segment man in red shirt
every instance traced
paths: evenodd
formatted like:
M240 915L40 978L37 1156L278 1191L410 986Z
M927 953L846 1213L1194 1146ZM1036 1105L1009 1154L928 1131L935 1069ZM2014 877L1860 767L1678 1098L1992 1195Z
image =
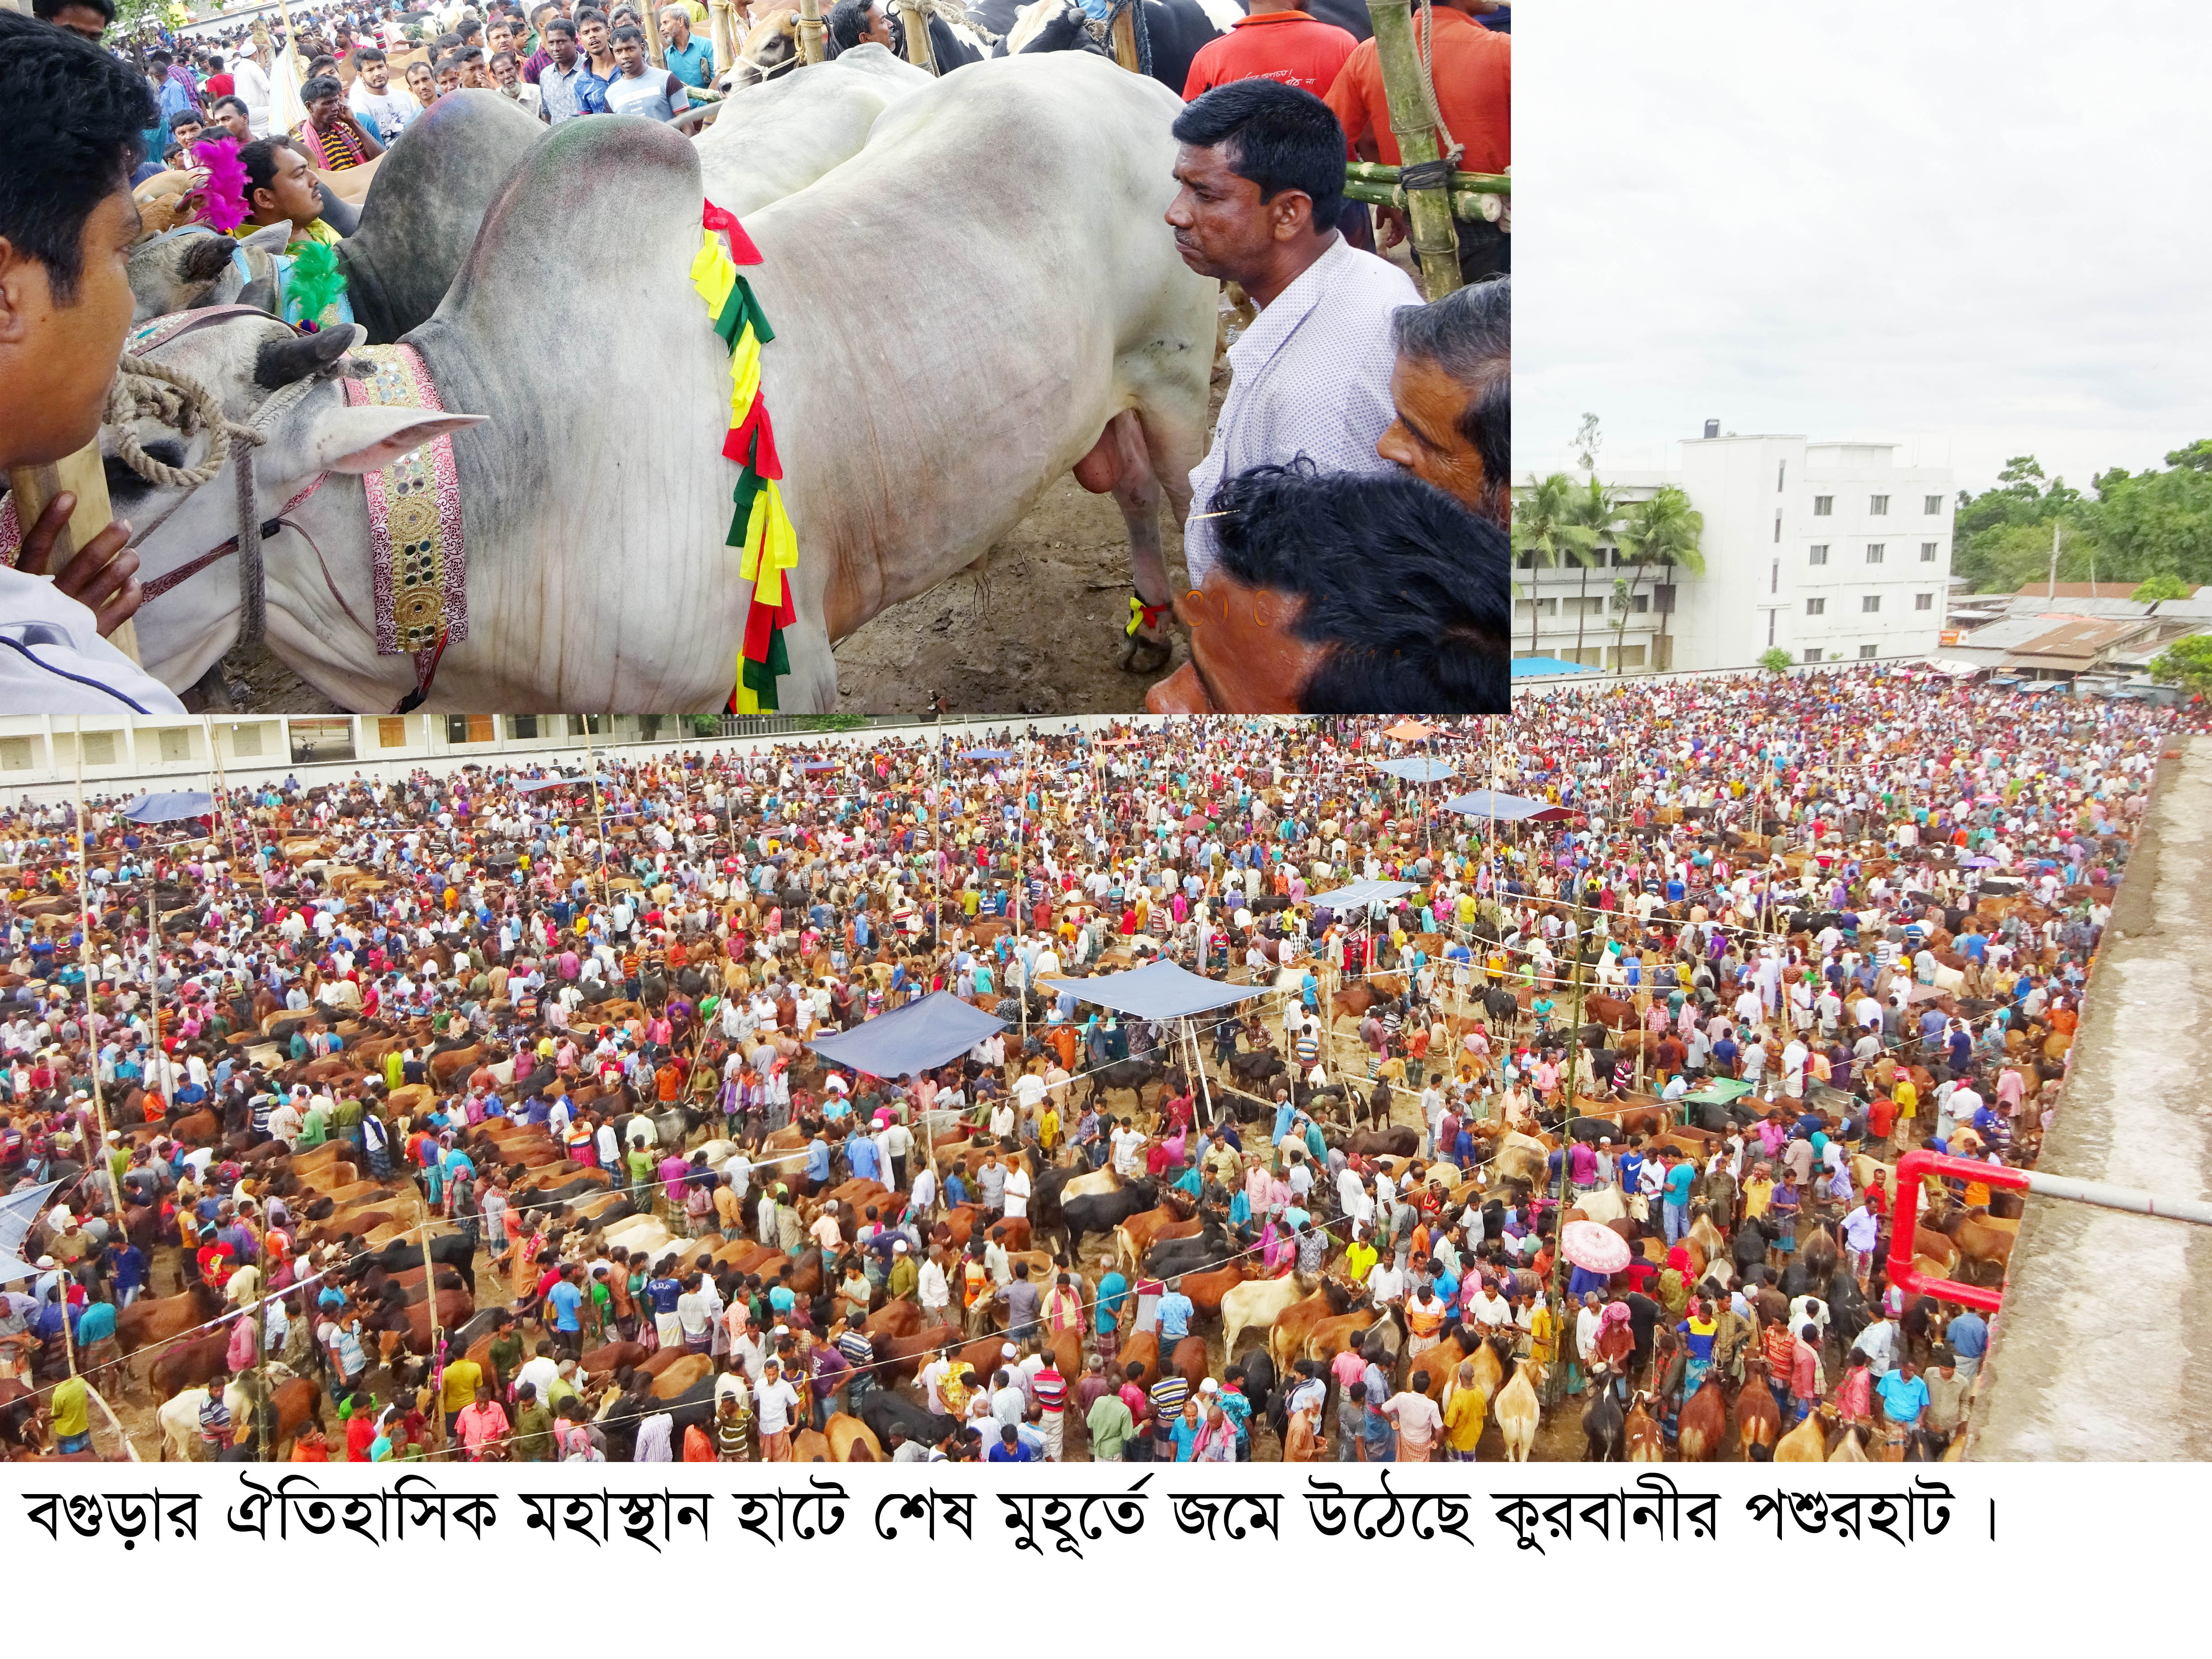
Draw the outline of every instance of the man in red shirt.
M1498 9L1497 0L1434 0L1433 83L1443 122L1462 149L1457 170L1473 173L1503 173L1510 166L1510 36L1485 27L1475 18ZM1361 41L1324 97L1345 129L1350 155L1398 166L1402 160L1391 125L1375 42ZM1496 225L1456 222L1462 280L1469 283L1510 269L1510 236ZM1394 209L1381 212L1392 227L1385 240L1392 245L1404 234L1403 217Z
M1351 32L1309 15L1310 0L1260 0L1261 8L1238 21L1228 33L1208 42L1194 58L1183 94L1186 103L1223 84L1246 78L1267 77L1324 97L1358 44ZM1353 246L1372 252L1375 241L1365 204L1346 200L1337 228Z

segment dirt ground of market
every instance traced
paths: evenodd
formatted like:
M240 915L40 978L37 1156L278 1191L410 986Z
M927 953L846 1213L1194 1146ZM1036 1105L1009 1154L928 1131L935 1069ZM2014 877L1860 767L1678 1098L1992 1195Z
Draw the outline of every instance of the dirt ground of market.
M143 1459L160 1456L161 1437L155 1419L155 1404L147 1397L144 1378L147 1361L142 1357L131 1362L134 1382L126 1395L117 1397L111 1392L109 1402ZM1533 1454L1534 1461L1570 1461L1582 1456L1585 1442L1579 1428L1581 1401L1570 1400L1547 1409ZM1335 1032L1334 1062L1349 1079L1363 1079L1366 1071L1365 1055L1348 1020ZM149 1294L173 1294L180 1283L175 1250L166 1247L156 1255ZM1207 1340L1210 1372L1220 1376L1229 1358L1222 1351L1222 1324L1218 1317L1201 1319L1196 1329ZM475 1264L482 1305L493 1305L503 1280L491 1271L488 1255L479 1250ZM1255 1419L1254 1461L1273 1462L1280 1460L1280 1445L1272 1428ZM1392 1122L1419 1126L1418 1097L1401 1092L1394 1103ZM1503 1455L1500 1436L1494 1424L1486 1425L1478 1461L1494 1461ZM1254 1352L1264 1338L1254 1329L1241 1334L1239 1354ZM1068 1436L1072 1460L1087 1458L1087 1449L1078 1445L1080 1435ZM921 1399L917 1386L909 1383L903 1389L909 1398ZM1210 1048L1206 1054L1209 1073L1224 1081L1213 1070ZM325 1425L337 1422L325 1407Z

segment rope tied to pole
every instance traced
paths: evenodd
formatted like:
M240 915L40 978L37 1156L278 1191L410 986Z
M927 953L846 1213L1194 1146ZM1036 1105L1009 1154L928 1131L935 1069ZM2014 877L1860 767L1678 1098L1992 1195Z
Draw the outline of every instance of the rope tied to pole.
M1435 91L1433 65L1433 0L1418 0L1421 20L1414 33L1420 89L1429 119L1437 135L1444 177L1422 179L1423 185L1449 185L1449 175L1465 150L1463 146L1455 138L1443 116Z

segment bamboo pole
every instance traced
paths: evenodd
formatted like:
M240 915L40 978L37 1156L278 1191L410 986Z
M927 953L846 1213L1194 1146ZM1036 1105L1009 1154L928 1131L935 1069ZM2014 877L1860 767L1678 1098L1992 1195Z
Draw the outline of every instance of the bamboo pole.
M93 442L52 465L9 468L9 477L21 533L27 535L53 497L67 490L76 497L69 520L56 541L47 569L29 573L51 576L112 523L112 511L106 481L103 459L96 436ZM105 637L135 664L141 661L134 622L127 619Z
M798 0L797 32L800 58L803 63L810 64L823 62L825 55L824 28L819 0Z
M709 33L716 78L728 70L735 60L736 30L733 24L732 0L708 0Z
M895 0L901 15L908 61L933 76L939 73L927 26L927 15L916 0Z
M1121 67L1133 73L1142 73L1142 59L1136 33L1139 25L1138 7L1143 0L1131 0L1115 10L1112 16L1109 33L1113 56Z
M658 0L647 0L641 13L650 61L656 69L666 70L665 46L659 27Z
M1411 14L1411 0L1367 0L1393 131L1406 167L1433 166L1443 157L1423 88L1424 72ZM1421 271L1425 298L1432 301L1460 288L1456 234L1452 226L1451 206L1443 180L1407 191L1414 250Z
M82 714L75 717L76 732L76 804L81 924L81 962L85 972L86 1030L91 1042L89 1073L99 1131L98 1156L107 1169L118 1225L122 1212L119 1183L107 1161L106 1137L108 1124L99 1069L99 1042L91 1024L94 958L88 876L88 816L84 800L82 771Z

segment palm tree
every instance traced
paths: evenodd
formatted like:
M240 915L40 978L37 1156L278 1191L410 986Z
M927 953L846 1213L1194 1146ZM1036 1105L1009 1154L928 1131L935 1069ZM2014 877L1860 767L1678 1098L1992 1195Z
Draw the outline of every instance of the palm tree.
M1531 475L1528 493L1514 507L1510 542L1516 560L1526 559L1531 570L1531 656L1537 654L1537 608L1534 573L1546 567L1559 568L1595 544L1595 538L1581 523L1576 513L1576 483L1567 474L1556 472L1539 480Z
M1594 471L1570 504L1571 521L1588 533L1589 544L1578 550L1576 560L1582 571L1578 599L1577 660L1579 665L1586 626L1588 577L1592 564L1604 565L1606 555L1603 541L1613 530L1620 518L1620 507L1613 491L1596 480Z
M1704 577L1707 568L1699 544L1705 524L1701 513L1692 507L1686 493L1673 485L1661 487L1650 500L1632 504L1625 512L1616 539L1625 556L1636 568L1616 630L1624 636L1628 610L1646 563L1680 568L1692 577ZM1668 638L1668 611L1662 611L1662 641ZM1616 670L1621 667L1616 648Z

